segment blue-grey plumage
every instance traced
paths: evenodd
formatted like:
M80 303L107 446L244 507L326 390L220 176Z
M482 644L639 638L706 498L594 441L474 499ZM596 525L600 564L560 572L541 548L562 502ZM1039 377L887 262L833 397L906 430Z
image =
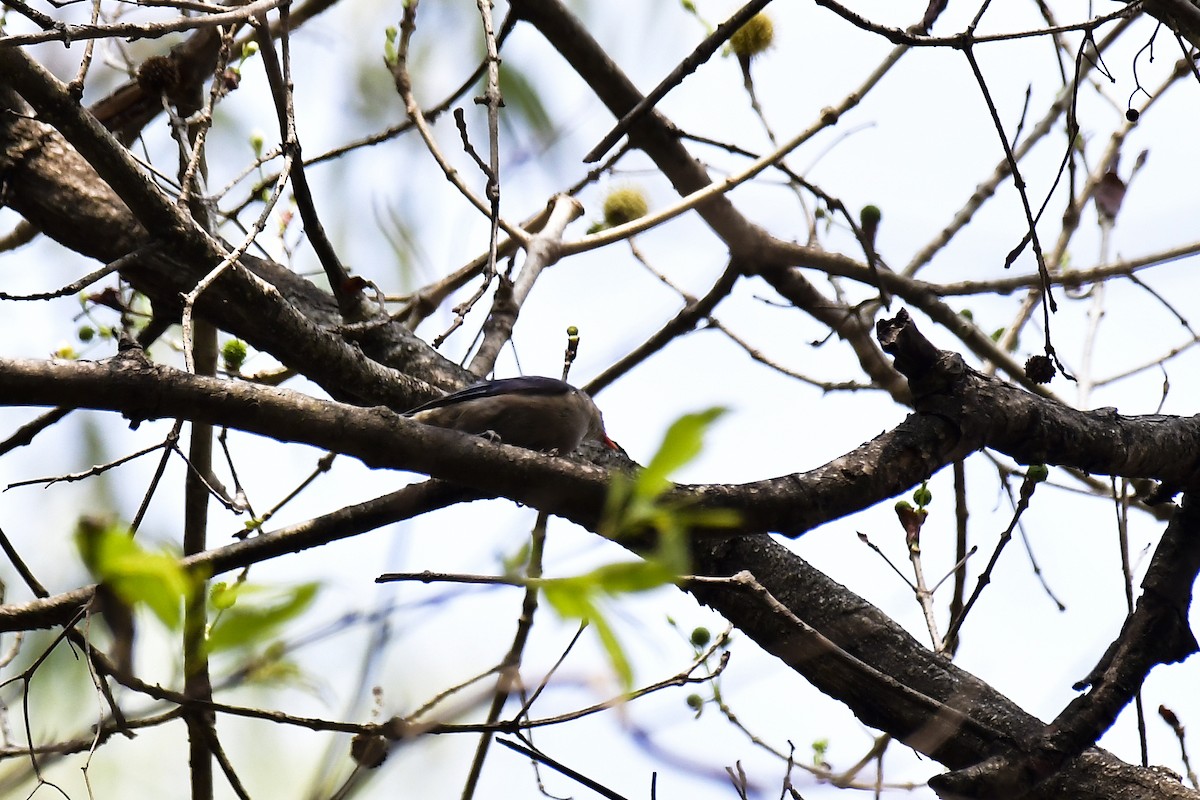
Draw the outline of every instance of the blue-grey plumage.
M565 454L574 450L584 441L596 441L612 449L617 447L606 434L601 412L587 394L563 381L549 377L529 376L483 382L426 403L411 410L405 415L421 423L479 435L496 435L501 442L530 449Z

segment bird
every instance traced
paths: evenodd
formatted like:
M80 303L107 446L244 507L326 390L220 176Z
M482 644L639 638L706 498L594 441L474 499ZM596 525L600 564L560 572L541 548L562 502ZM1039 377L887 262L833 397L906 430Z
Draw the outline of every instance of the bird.
M600 410L587 394L562 380L540 376L525 376L486 381L430 401L407 411L404 416L421 423L478 435L528 449L565 455L575 450L585 441L594 441L613 451L619 448L607 435Z

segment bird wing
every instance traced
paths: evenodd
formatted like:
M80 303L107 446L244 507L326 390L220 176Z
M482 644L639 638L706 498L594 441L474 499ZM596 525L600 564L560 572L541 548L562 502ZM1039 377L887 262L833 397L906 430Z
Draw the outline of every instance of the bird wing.
M483 382L427 402L408 411L405 415L411 415L423 411L483 398L514 394L531 395L545 395L564 394L573 391L573 387L566 382L553 378L541 376L524 376Z

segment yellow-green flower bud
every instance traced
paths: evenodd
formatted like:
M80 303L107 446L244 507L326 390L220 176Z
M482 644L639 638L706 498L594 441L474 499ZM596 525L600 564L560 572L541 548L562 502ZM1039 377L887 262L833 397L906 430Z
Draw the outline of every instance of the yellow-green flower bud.
M739 58L748 59L753 58L761 54L771 47L774 35L773 22L765 13L759 13L749 20L733 34L729 41L730 48Z
M613 190L605 199L603 208L604 220L609 227L613 227L630 222L648 214L648 201L640 188L628 186Z
M246 359L248 350L246 343L240 340L232 339L225 343L222 349L222 358L226 372L233 374L239 373Z

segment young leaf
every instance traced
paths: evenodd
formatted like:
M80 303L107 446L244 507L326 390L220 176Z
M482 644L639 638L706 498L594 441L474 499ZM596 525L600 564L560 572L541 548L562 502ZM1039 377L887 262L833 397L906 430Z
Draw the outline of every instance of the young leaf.
M523 72L511 63L503 63L500 70L500 88L506 107L512 109L520 120L528 124L529 128L544 145L552 142L557 133L554 122L543 103L535 85ZM512 122L508 114L501 117L507 124Z
M207 642L208 651L212 653L261 643L275 632L279 627L303 613L313 600L319 587L318 583L305 583L278 591L275 603L256 605L248 601L247 596L262 591L262 587L243 584L222 593L221 604L226 606L210 630ZM234 594L237 600L229 605L229 594Z
M545 599L563 619L577 619L587 623L595 630L612 668L625 690L631 689L633 682L632 668L611 626L597 604L595 591L579 578L547 581L543 588Z
M627 691L631 690L633 685L633 674L631 665L611 627L602 615L598 614L589 617L589 622L595 630L609 659L610 665L620 681L622 687Z
M91 519L83 519L76 530L76 543L86 567L97 580L104 583L128 606L146 605L168 628L177 629L182 621L182 601L191 595L200 582L196 576L188 574L170 553L147 551L136 541L125 526L115 523L104 523Z
M614 631L602 614L599 603L603 596L615 597L627 593L648 590L671 583L690 571L690 558L686 530L693 524L737 524L737 514L718 510L694 509L664 500L664 494L671 488L670 475L701 453L705 431L726 409L715 407L697 413L684 415L670 426L659 449L645 468L632 478L617 474L610 485L602 528L606 535L616 538L626 531L653 531L658 533L655 550L638 562L621 562L605 565L581 576L543 581L541 585L546 600L561 617L588 621L594 627L615 672L628 689L632 684L632 671Z
M695 459L702 449L704 435L712 423L726 412L726 408L714 407L701 412L683 415L670 426L661 445L646 467L640 472L636 480L634 492L635 498L642 499L657 497L669 488L669 476L678 469Z

